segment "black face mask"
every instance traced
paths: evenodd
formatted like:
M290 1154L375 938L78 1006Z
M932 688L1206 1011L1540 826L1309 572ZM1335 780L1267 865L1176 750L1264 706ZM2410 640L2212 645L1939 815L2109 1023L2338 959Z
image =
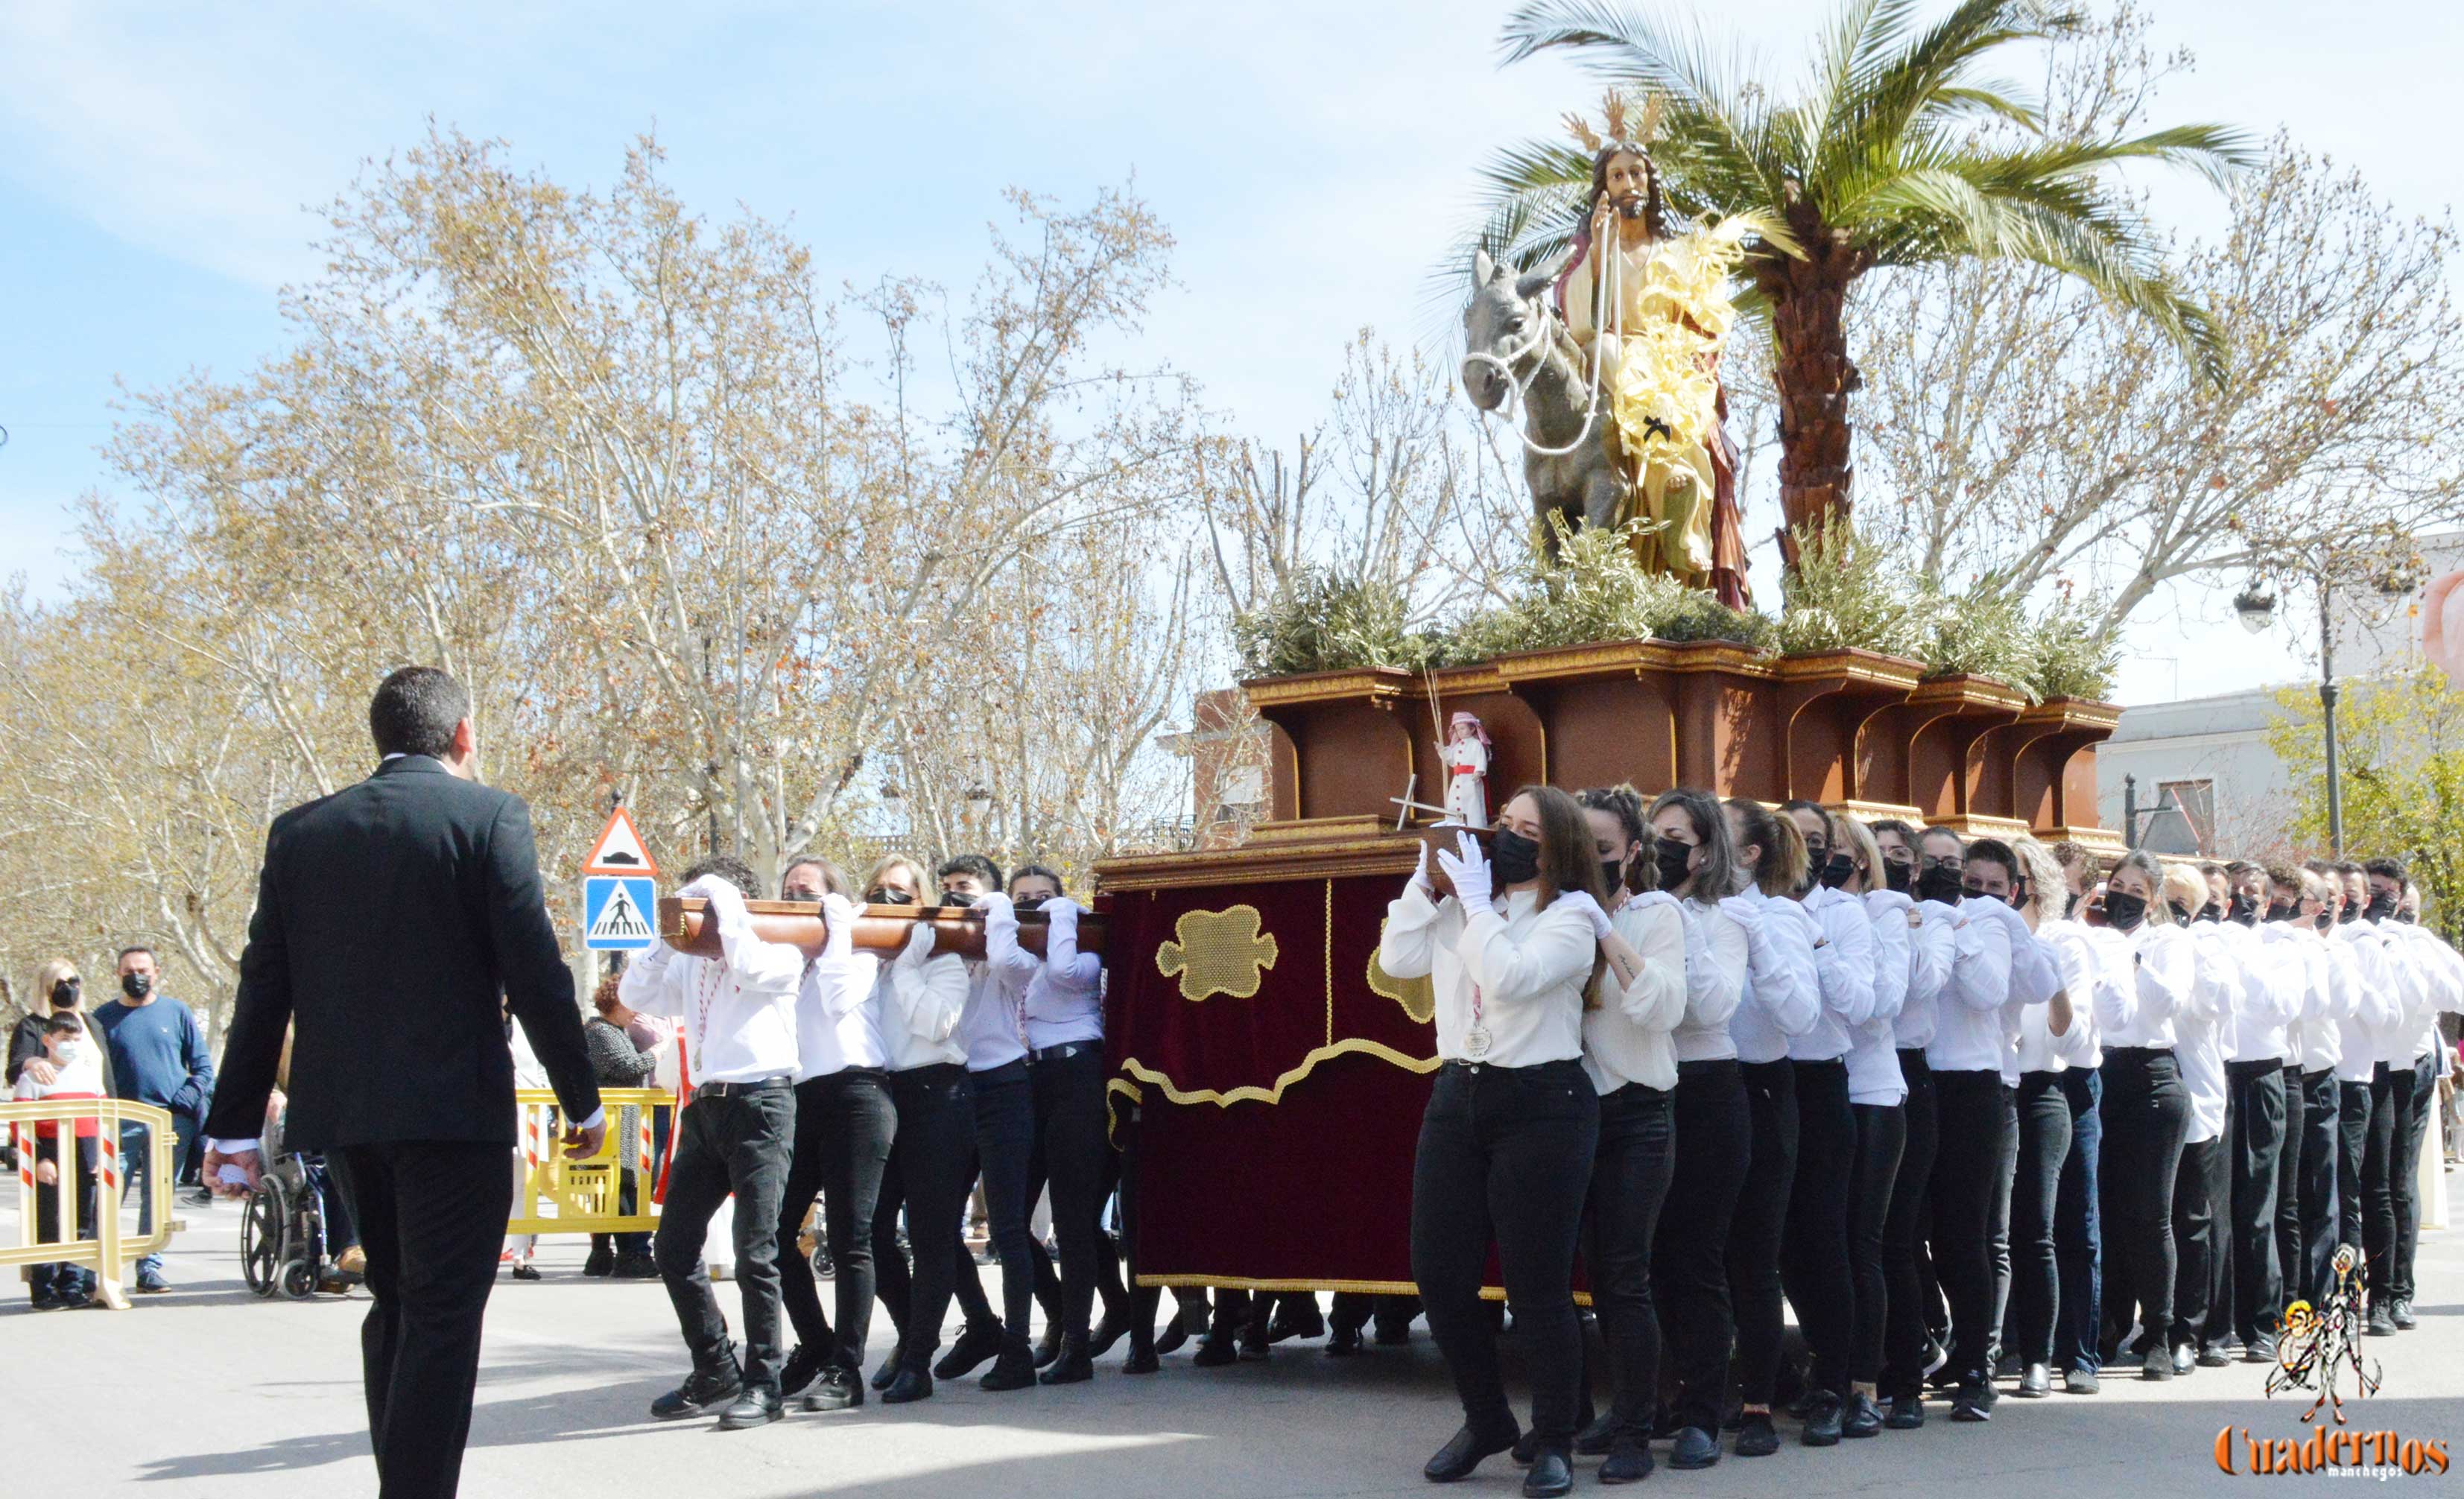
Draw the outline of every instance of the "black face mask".
M2072 892L2067 894L2064 911L2065 919L2075 916L2083 898L2079 893Z
M1626 861L1622 859L1601 860L1602 889L1612 898L1624 889Z
M2416 914L2409 911L2398 911L2393 918L2400 923L2410 925L2416 922Z
M2348 900L2342 907L2337 917L2338 924L2346 924L2359 919L2362 914L2361 909Z
M2298 907L2292 903L2272 902L2268 908L2265 919L2270 922L2283 922L2293 920L2298 915Z
M2192 914L2184 902L2169 899L2166 904L2176 923L2188 926L2192 920Z
M1961 894L1964 900L1981 900L1985 899L2005 900L2004 896L1990 893L1980 888L1962 885Z
M2377 921L2386 921L2394 915L2396 900L2382 893L2373 895L2366 907L2365 914L2370 919Z
M1908 863L1885 859L1883 867L1886 887L1891 891L1905 893L1909 892L1912 884L1912 866Z
M900 906L918 904L913 897L898 893L877 888L866 893L865 900L867 904Z
M2318 930L2323 933L2328 930L2335 923L2335 919L2327 911L2322 909L2314 919L2314 923Z
M1955 905L1964 895L1961 871L1938 866L1922 871L1916 878L1915 893L1917 898Z
M2144 897L2108 889L2104 898L2104 910L2108 920L2115 929L2127 933L2135 930L2144 922L2148 904Z
M1655 847L1655 867L1660 890L1674 893L1683 887L1691 876L1690 862L1696 847L1662 839Z
M2219 924L2223 915L2222 909L2211 903L2201 908L2195 919L2201 923Z
M2257 903L2255 896L2236 892L2232 897L2227 918L2247 927L2255 926L2258 918Z
M57 981L52 988L51 1001L55 1009L71 1009L77 1005L81 989L81 980L77 977Z
M939 906L946 908L965 909L973 907L976 897L961 891L946 891L941 893Z
M1540 845L1507 828L1500 828L1494 833L1489 853L1494 881L1501 887L1515 885L1533 879L1538 875Z
M1042 895L1016 897L1013 901L1014 910L1031 912L1041 907L1049 897Z
M153 975L135 971L121 978L121 988L124 995L131 1000L143 1000L151 993L153 985Z
M1823 866L1820 875L1820 882L1826 887L1837 890L1843 889L1856 874L1854 860L1844 852L1834 852Z

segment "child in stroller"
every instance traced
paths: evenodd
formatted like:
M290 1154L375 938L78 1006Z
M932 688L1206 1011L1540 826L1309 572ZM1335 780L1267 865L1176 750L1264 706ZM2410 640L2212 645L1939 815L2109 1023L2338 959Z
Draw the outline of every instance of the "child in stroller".
M365 1263L336 1163L328 1163L318 1153L285 1152L281 1144L281 1115L285 1098L277 1090L269 1104L263 1149L270 1165L246 1201L241 1229L241 1254L246 1284L259 1296L270 1297L278 1290L294 1299L307 1299L320 1291L341 1295L363 1280Z

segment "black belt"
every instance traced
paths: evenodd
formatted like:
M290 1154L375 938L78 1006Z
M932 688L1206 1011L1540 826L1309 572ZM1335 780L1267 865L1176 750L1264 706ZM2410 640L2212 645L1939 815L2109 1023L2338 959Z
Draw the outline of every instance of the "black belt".
M1081 1042L1061 1043L1050 1047L1029 1050L1027 1061L1036 1064L1062 1060L1083 1053L1100 1053L1101 1042Z
M696 1085L693 1096L697 1101L702 1099L744 1095L778 1089L789 1089L793 1086L791 1077L774 1076L746 1082L713 1082Z
M1021 1057L993 1068L971 1073L971 1080L979 1088L1000 1086L1024 1081L1027 1068L1027 1058Z

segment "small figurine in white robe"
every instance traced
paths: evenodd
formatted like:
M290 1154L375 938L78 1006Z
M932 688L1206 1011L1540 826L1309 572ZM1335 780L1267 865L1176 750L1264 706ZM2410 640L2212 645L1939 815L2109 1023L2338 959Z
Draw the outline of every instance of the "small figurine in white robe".
M1449 774L1444 799L1447 821L1464 826L1484 828L1490 826L1485 783L1489 764L1490 740L1478 717L1467 712L1453 713L1445 757Z

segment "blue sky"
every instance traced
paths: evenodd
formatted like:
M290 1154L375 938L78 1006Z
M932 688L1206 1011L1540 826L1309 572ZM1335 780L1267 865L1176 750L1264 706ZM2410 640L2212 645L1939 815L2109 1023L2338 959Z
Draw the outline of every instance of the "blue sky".
M362 161L420 138L429 118L510 143L564 180L605 185L632 135L655 127L687 200L718 216L739 204L795 227L830 280L915 273L962 288L982 259L983 229L1012 184L1073 200L1132 176L1179 236L1178 281L1149 324L1155 342L1241 429L1286 440L1322 408L1347 337L1365 323L1402 342L1424 330L1421 274L1459 218L1474 166L1492 143L1540 130L1594 92L1557 63L1493 66L1502 0L1196 6L1056 0L1034 6L469 4L136 6L91 0L0 0L0 568L49 594L72 572L70 503L111 479L94 451L109 435L116 379L143 388L195 366L233 374L278 345L275 288L316 273L314 206L345 188ZM2439 212L2458 197L2452 100L2464 8L2425 0L2382 0L2361 20L2291 0L2153 0L2160 43L2193 47L2200 68L2167 91L2166 115L2277 127L2365 170L2381 193L2409 212ZM2192 599L2148 624L2124 698L2190 694L2301 673L2297 658L2241 637L2220 602ZM1711 21L1788 72L1827 6L1804 0L1728 0ZM2186 228L2213 222L2205 189L2167 179L2164 211Z

